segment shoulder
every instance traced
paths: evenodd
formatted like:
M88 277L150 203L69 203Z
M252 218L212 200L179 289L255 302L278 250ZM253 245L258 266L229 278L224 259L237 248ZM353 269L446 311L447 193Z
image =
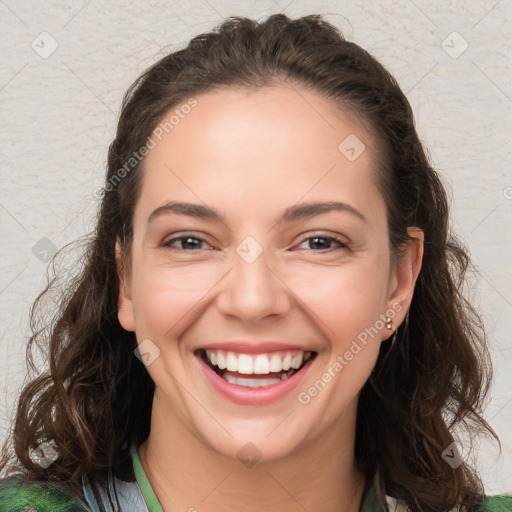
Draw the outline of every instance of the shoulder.
M55 484L47 483L31 483L25 482L20 478L10 478L5 480L0 480L0 512L90 512L90 510L85 504L66 493L62 488Z
M481 507L481 512L512 512L512 494L505 495L501 495L487 496L485 497Z

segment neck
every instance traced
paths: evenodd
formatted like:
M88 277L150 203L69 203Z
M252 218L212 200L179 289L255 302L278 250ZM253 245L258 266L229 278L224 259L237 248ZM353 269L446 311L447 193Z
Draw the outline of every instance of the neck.
M139 454L142 464L155 493L165 512L183 511L192 512L221 512L235 510L277 512L307 510L321 510L325 512L358 512L361 507L365 485L365 477L356 469L354 455L355 423L355 406L350 420L343 419L336 423L327 431L322 432L308 444L282 459L246 466L239 461L224 456L204 444L171 413L153 409L150 437L139 447Z

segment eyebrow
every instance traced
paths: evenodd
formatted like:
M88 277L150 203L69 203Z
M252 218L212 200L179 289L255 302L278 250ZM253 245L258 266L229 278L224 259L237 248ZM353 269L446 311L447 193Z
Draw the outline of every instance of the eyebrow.
M331 202L309 203L301 203L287 208L276 220L277 224L312 218L319 215L334 211L348 212L367 223L367 220L361 212L349 204L343 202L329 201ZM208 206L197 204L173 201L170 201L155 209L150 215L147 222L149 223L159 216L169 213L188 216L216 222L225 222L225 216Z

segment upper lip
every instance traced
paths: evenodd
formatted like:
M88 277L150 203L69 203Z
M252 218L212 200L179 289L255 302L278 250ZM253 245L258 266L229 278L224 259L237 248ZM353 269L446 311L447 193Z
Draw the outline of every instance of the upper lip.
M221 350L233 352L249 354L274 352L277 351L294 351L298 350L306 352L314 350L310 347L276 341L264 341L221 341L208 343L199 347L199 349L212 350Z

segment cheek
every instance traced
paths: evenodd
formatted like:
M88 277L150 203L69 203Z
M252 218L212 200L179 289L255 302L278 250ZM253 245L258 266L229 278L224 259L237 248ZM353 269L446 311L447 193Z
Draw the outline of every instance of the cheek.
M135 261L132 284L133 288L132 294L134 301L135 322L140 335L143 330L144 336L158 338L164 335L173 337L173 328L177 334L182 324L187 324L190 320L201 307L201 302L214 287L219 278L219 269L207 264L199 265L176 266L172 267L165 264L155 264L141 258L139 262Z
M369 263L359 265L346 265L338 267L328 267L305 270L301 277L299 272L292 278L291 273L287 279L291 284L290 288L294 290L303 303L314 313L324 331L329 338L339 340L344 342L355 337L364 329L374 325L380 314L385 311L387 292L387 276L383 276L379 264Z
M387 277L383 273L379 258L361 258L361 260L332 265L317 263L288 262L276 270L280 277L274 285L279 293L288 294L292 308L301 309L323 330L327 338L345 341L356 336L364 329L374 324L379 314L384 311L387 291ZM141 253L134 255L134 270L132 279L135 319L138 334L150 337L177 336L182 329L202 313L202 307L211 307L211 300L222 287L222 278L228 268L218 262L204 261L180 265L152 262Z

